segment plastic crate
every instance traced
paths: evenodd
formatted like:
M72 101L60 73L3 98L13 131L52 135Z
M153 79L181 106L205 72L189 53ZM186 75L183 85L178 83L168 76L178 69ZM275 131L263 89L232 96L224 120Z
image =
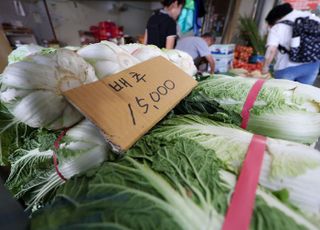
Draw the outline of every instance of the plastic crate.
M228 72L231 67L233 62L234 56L235 55L231 54L229 55L212 55L215 61L215 72L219 73L223 73Z
M209 47L210 49L211 54L225 55L229 55L234 53L235 49L235 44L214 44Z

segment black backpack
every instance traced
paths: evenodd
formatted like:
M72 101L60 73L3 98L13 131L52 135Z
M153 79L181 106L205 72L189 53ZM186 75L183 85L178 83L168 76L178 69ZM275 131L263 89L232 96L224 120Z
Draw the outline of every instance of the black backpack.
M282 23L291 26L293 31L292 36L292 42L297 41L298 45L291 46L289 50L279 44L278 50L282 53L288 53L290 61L294 62L303 63L314 62L320 59L320 24L319 22L308 17L299 17L293 22L288 20L277 22Z

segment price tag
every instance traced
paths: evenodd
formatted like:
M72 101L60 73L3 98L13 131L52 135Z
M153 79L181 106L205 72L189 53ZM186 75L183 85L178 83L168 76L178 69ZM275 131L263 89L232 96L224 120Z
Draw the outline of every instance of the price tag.
M99 81L76 88L65 92L64 95L72 104L90 120L99 127L107 139L117 151L122 151L127 150L142 136L147 132L181 101L184 97L188 95L197 84L197 82L180 69L163 57L156 57L111 76L106 77Z

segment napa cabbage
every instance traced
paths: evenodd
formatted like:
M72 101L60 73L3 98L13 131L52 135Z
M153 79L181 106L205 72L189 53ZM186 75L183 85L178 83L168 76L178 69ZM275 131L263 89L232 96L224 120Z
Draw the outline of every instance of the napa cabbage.
M308 146L302 144L275 139L267 138L266 149L265 153L259 181L260 185L273 191L277 191L285 189L289 192L289 201L299 208L314 220L319 221L320 195L320 183L318 179L320 176L320 152ZM214 121L210 119L194 115L187 115L185 116L179 116L165 120L148 135L144 137L149 146L156 145L157 142L164 143L182 138L195 141L207 149L213 150L217 156L225 165L224 169L231 171L238 174L252 138L253 134L239 128L237 126Z
M102 78L119 72L139 63L140 61L129 53L124 49L117 45L111 42L105 41L101 41L103 42L88 45L83 47L76 52L94 67L97 77L101 79Z
M161 51L157 46L151 45L133 44L129 44L120 46L122 48L130 52L131 56L132 55L140 61L145 61L155 57L161 56L167 59L168 59L164 52Z
M45 201L48 195L60 186L65 183L65 179L69 179L73 176L83 172L93 167L98 165L107 159L109 148L103 137L95 126L86 119L69 130L62 139L58 150L54 148L54 143L60 134L59 132L54 132L42 129L37 129L25 139L24 144L10 156L11 170L9 177L6 181L6 185L16 198L22 198L30 209L33 205L39 205ZM62 174L63 178L58 175L53 162L53 155L56 154L58 161L58 171Z
M32 54L33 54L37 53L41 51L46 48L33 44L29 44L27 45L23 45L19 46L8 55L8 63L10 64L21 61L26 57Z
M191 56L187 53L186 52L175 49L162 49L163 51L171 62L173 63L188 74L188 75L192 76L196 74L197 73L197 69Z
M38 53L29 56L22 61L11 64L6 67L2 75L0 97L1 101L12 114L17 122L21 122L35 128L44 127L50 129L58 129L71 126L79 121L83 118L82 114L69 103L63 96L63 92L76 87L98 80L92 67L87 63L77 54L69 50L64 49L60 49L52 52Z
M247 130L257 134L308 144L315 143L320 135L320 89L315 87L287 80L282 80L272 79L265 82L250 113L250 118L248 124ZM241 112L247 97L249 91L257 79L249 78L231 77L220 75L216 75L206 80L200 82L192 92L181 104L179 110L180 113L196 114L210 114L223 121L227 121L240 126L241 122Z
M95 170L91 171L80 177L73 178L58 190L53 203L33 214L31 229L57 229L61 228L70 229L107 229L179 229L184 230L221 229L231 193L235 177L226 172L220 172L223 163L215 156L214 151L206 149L194 142L182 139L174 143L169 142L154 146L152 151L140 141L126 156L115 162L107 162ZM257 197L251 224L251 229L261 230L266 229L318 229L306 220L298 213L286 207L270 194L261 191Z

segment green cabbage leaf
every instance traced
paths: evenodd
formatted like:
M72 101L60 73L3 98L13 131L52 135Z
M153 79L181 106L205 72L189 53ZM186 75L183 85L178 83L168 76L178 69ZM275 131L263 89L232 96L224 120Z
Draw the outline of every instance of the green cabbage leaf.
M235 177L226 172L221 172L222 162L216 157L214 151L206 149L195 142L181 139L174 142L163 142L159 145L154 145L150 148L143 139L122 158L116 162L107 162L95 170L91 171L80 177L73 178L60 188L52 204L33 214L31 229L42 229L44 225L48 229L161 229L179 229L184 230L221 229L228 204L234 184ZM250 229L288 229L292 230L299 229L318 229L300 215L285 206L271 195L259 190Z
M254 106L251 110L247 130L257 134L308 144L315 143L320 135L320 89L315 87L287 80L279 80L273 79L265 82L255 102ZM256 80L256 79L237 77L230 77L222 75L215 75L207 80L201 81L188 97L181 103L177 110L178 113L193 114L213 115L213 118L225 122L229 122L240 126L241 122L241 112L249 92Z

